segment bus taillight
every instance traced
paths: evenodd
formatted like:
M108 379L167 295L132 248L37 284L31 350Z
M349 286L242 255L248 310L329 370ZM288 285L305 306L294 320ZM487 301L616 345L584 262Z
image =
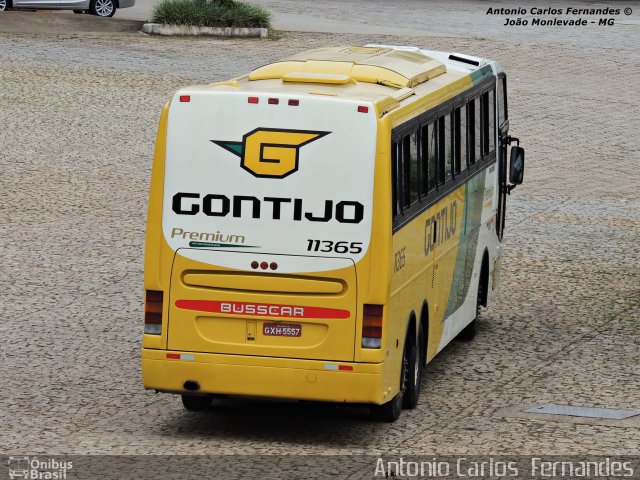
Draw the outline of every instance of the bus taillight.
M362 348L380 348L381 346L383 311L383 306L379 305L365 304L363 310L362 339Z
M162 322L163 292L161 291L146 290L145 299L144 334L159 335L161 334Z

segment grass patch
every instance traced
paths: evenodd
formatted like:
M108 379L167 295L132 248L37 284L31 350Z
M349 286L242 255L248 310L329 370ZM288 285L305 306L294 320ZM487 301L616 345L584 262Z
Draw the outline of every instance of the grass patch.
M255 27L270 28L270 12L259 6L249 4L234 0L160 0L154 7L152 22L157 23L175 25L182 25L202 27L226 27L249 28Z

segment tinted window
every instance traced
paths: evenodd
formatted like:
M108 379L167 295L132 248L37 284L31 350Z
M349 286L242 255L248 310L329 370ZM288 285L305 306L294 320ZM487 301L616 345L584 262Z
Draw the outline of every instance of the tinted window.
M419 171L419 180L420 196L425 195L428 191L428 152L429 148L428 141L428 125L423 125L420 130L420 145L421 145L419 157L420 168Z
M418 136L416 131L409 136L409 168L410 172L409 175L410 179L409 184L410 191L409 198L411 204L419 198L419 182L418 149Z
M452 177L452 166L453 162L452 153L451 120L451 115L447 115L439 118L439 129L438 133L439 139L439 166L441 170L440 173L440 182L444 183Z
M508 117L507 116L506 79L507 78L502 76L498 78L497 86L498 85L497 95L498 105L498 125L501 126Z
M490 138L489 127L489 118L490 114L489 103L489 92L484 92L481 97L481 116L482 154L483 156L488 154L490 145L489 142Z
M436 125L438 124L434 121L428 125L428 135L427 139L428 147L427 153L428 159L428 191L432 191L436 189L438 176L437 165L437 144L438 146L437 137L437 130Z
M460 136L460 145L461 167L462 169L466 169L468 165L467 148L467 114L466 107L463 105L460 109L460 124L459 128Z
M481 160L482 153L481 144L482 140L481 133L481 114L480 97L476 97L473 101L475 107L474 110L474 143L475 161Z
M468 152L469 165L472 165L475 161L476 156L475 147L476 136L475 129L475 103L473 99L468 102L467 106L468 118L468 132L469 148Z
M410 194L410 180L411 182L410 173L410 139L408 135L402 138L402 152L401 175L402 179L401 184L401 205L403 209L408 207L411 203Z
M454 121L453 127L454 137L454 174L460 174L461 170L466 168L467 157L466 146L466 110L465 106L455 108L453 117Z
M491 152L495 151L495 90L491 89L488 94L488 126L489 144L488 151Z
M392 159L391 163L392 171L392 209L394 218L398 215L399 211L398 204L398 195L399 187L398 182L399 178L398 173L398 162L399 156L398 152L401 145L397 142L394 142L392 146Z

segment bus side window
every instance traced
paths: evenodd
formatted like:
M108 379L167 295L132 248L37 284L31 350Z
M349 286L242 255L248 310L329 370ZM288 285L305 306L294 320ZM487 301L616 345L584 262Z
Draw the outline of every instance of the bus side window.
M464 105L460 107L457 107L454 111L454 122L453 126L454 138L454 174L458 175L462 169L467 169L466 133L466 109Z
M409 137L409 161L410 177L409 186L410 190L409 199L411 205L419 199L419 176L418 153L418 134L415 130Z
M476 157L475 150L476 137L475 132L475 102L473 98L467 103L468 123L469 157L469 166L473 165L475 161Z
M421 197L425 196L429 190L428 177L429 179L429 166L428 161L429 157L428 132L428 125L424 125L420 127L420 154L419 158L420 166L419 191Z
M488 155L489 151L489 137L492 137L489 133L489 92L484 92L481 97L481 105L480 109L482 112L481 118L480 129L482 137L482 156Z
M461 168L464 169L468 168L467 141L467 118L466 105L462 105L459 110L460 110L460 119L459 128L460 142L460 146Z
M392 179L392 206L393 218L395 219L399 213L398 202L398 197L399 187L398 183L399 178L398 173L398 161L400 157L399 153L400 147L399 142L393 142L392 147L392 157L391 161Z
M495 89L492 88L488 93L488 126L489 144L488 153L495 152L495 138L496 134L495 129L496 124L495 113Z
M428 165L427 184L429 193L437 188L438 181L437 158L437 144L438 146L437 137L437 122L433 121L427 126L428 132L428 140L427 138L428 148L427 152L428 158Z
M481 144L482 146L481 125L481 114L480 97L477 97L472 100L475 106L474 113L475 116L474 121L475 131L474 129L475 141L474 145L475 157L475 162L481 160L482 155L482 151Z
M403 210L409 207L411 203L410 192L410 149L410 140L409 136L405 136L402 138L401 159L401 177L402 177L400 190L401 194L401 206Z
M497 92L498 110L498 126L501 127L507 118L507 99L506 94L507 90L506 83L506 76L499 76L497 84L498 86Z
M438 150L439 156L440 178L440 183L444 183L452 177L452 150L451 113L439 118L439 146Z

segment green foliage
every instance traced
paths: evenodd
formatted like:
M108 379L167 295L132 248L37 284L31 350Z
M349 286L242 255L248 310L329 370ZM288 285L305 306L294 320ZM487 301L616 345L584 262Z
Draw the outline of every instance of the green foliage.
M234 0L160 0L154 8L152 20L155 23L204 27L235 27L242 28L261 27L268 28L270 24L270 12L257 5L253 5Z

